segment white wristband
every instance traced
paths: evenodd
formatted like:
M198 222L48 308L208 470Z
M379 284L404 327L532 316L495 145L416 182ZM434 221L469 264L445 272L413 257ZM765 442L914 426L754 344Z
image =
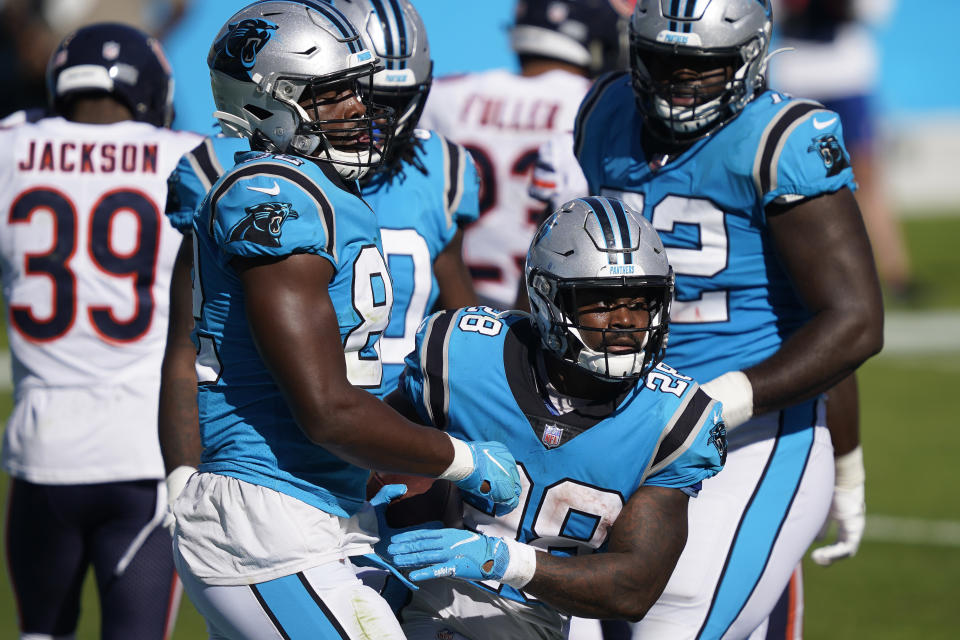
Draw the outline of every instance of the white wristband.
M519 542L514 540L504 539L509 551L510 560L500 582L518 589L525 587L534 576L536 568L536 551L534 547Z
M172 505L184 488L188 480L198 469L187 465L181 465L176 468L167 475L165 480L165 484L167 491L167 501L168 505Z
M730 371L700 386L706 393L723 404L722 412L727 431L729 431L739 426L751 418L753 414L753 393L752 386L747 376L741 371Z
M462 480L468 476L473 472L475 467L471 450L467 443L448 435L454 448L454 459L448 467L438 478L455 482Z
M835 486L840 488L851 489L855 489L861 487L865 482L865 470L863 460L862 448L858 445L854 450L835 458Z

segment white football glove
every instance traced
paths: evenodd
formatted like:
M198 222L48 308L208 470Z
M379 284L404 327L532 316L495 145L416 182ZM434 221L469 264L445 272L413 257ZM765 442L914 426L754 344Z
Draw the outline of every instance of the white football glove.
M821 547L812 552L811 559L820 566L828 566L837 560L854 556L857 551L865 529L865 474L862 451L858 445L856 449L835 459L835 467L836 471L833 498L828 517L821 532L821 536L825 534L827 528L834 520L837 524L837 541L833 544Z
M175 528L175 518L173 512L173 504L184 488L188 480L197 469L187 465L181 465L168 474L165 480L165 484L167 492L167 509L162 524L172 536Z

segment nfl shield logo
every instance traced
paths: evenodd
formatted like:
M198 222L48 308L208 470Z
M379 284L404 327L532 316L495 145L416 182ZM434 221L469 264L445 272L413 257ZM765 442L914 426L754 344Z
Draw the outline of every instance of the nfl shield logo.
M563 432L563 428L553 425L545 425L542 437L542 440L544 444L551 448L559 445L561 441Z

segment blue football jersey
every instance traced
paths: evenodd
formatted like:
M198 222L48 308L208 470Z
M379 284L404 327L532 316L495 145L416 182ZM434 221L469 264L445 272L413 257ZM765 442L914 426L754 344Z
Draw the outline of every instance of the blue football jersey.
M363 197L375 211L381 231L383 247L393 284L394 302L390 323L378 342L383 368L383 382L369 391L382 398L393 390L402 371L404 357L413 349L415 332L420 322L433 308L440 291L433 270L433 263L450 242L458 229L476 220L479 214L479 178L473 162L465 148L431 132L416 130L417 143L413 160L404 163L400 172L388 178L380 173L372 174L362 188ZM216 180L234 164L235 154L250 151L247 138L216 137L207 139L182 159L168 182L167 214L175 228L189 227L195 209Z
M458 229L476 220L479 214L479 178L472 159L466 149L433 132L416 130L417 143L413 161L405 162L399 174L388 177L381 173L370 176L362 186L363 196L375 211L382 236L384 250L394 288L394 306L389 326L379 342L384 370L384 383L375 393L381 397L395 389L404 365L404 358L414 347L415 334L422 319L432 311L437 300L439 289L432 264L451 241Z
M234 166L238 155L249 152L250 146L247 138L218 136L206 138L195 148L181 157L176 167L168 179L166 214L171 224L180 231L191 229L195 211L212 186L226 171Z
M794 99L769 90L752 100L736 118L669 161L646 155L640 143L643 121L636 108L629 74L617 73L600 78L582 103L575 126L575 151L592 193L620 198L647 218L659 232L676 275L676 292L671 314L668 360L699 380L709 380L727 371L745 369L770 356L809 316L778 259L769 231L764 207L773 202L786 203L855 187L838 115L813 102Z
M382 384L382 373L375 343L387 324L392 302L391 284L382 255L379 231L372 210L331 167L290 156L251 152L239 156L239 162L215 182L194 216L194 337L197 344L198 401L204 450L200 470L220 473L280 491L339 517L353 514L363 502L367 471L344 461L309 441L296 423L279 387L261 360L246 320L242 282L230 264L234 257L253 258L308 253L327 259L336 269L328 288L336 315L345 353L329 355L346 359L348 377L353 384L372 389Z
M642 484L681 489L696 486L719 471L727 448L720 403L707 396L693 379L662 363L644 379L626 390L616 399L580 407L559 416L548 408L540 393L535 372L539 341L527 315L498 312L483 306L436 313L424 321L417 335L416 350L410 354L399 386L425 421L465 440L495 440L506 443L517 461L522 487L520 507L505 516L493 517L486 509L465 505L464 522L469 528L527 543L558 555L582 555L605 550L610 529L628 499ZM508 586L488 581L482 585L521 602L532 598Z

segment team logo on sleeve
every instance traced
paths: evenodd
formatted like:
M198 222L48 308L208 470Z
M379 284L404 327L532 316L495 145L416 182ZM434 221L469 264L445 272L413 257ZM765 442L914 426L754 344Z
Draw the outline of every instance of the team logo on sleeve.
M230 230L229 241L243 240L269 247L281 247L280 238L282 227L288 220L299 218L298 214L292 207L290 203L268 202L245 208L247 215Z
M826 168L828 177L836 175L849 166L849 162L840 144L835 135L831 134L827 134L813 139L812 144L807 148L808 152L815 152L819 154Z
M710 430L710 443L715 446L720 456L721 465L725 464L727 453L727 444L725 424L723 422L719 422Z

